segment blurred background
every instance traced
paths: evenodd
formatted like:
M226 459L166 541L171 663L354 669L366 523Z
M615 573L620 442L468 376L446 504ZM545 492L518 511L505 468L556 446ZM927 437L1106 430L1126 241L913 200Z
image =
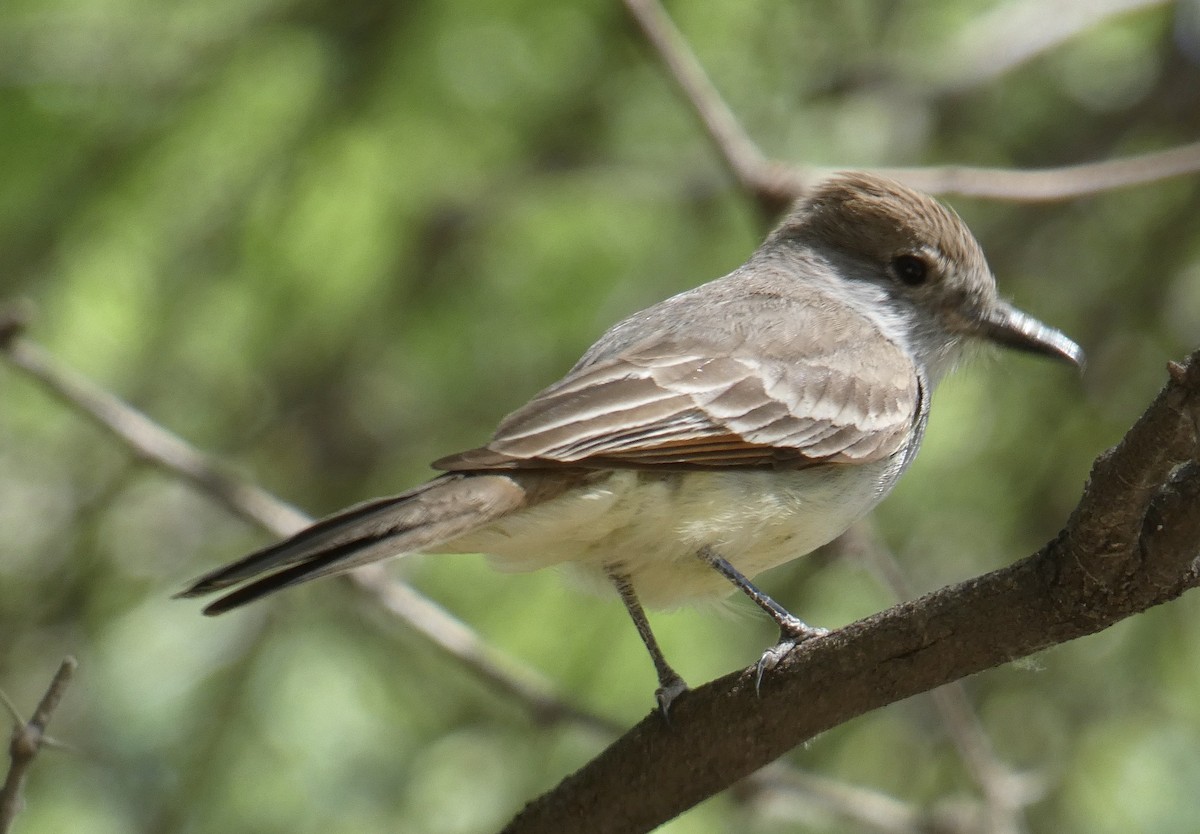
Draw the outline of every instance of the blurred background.
M248 0L12 0L0 5L0 300L29 299L37 310L28 335L72 366L293 504L317 515L425 480L430 459L484 442L499 418L563 373L606 327L629 312L737 267L769 226L732 182L619 3ZM27 715L65 653L81 666L50 731L78 749L36 761L15 832L488 832L601 749L605 739L570 724L545 726L335 580L312 584L215 621L169 596L194 575L266 542L269 537L172 477L157 472L15 371L0 363L0 686ZM1200 133L1200 3L1134 3L1118 14L1085 2L909 4L717 0L668 8L730 105L770 157L842 167L931 164L1043 167L1109 158L1191 142ZM1080 341L1090 357L1086 375L1011 353L982 357L939 388L923 453L872 522L919 594L1033 553L1063 525L1096 455L1116 441L1163 384L1165 363L1200 344L1200 179L1195 175L1072 201L1029 205L952 198L985 247L1007 297ZM1200 813L1200 596L1195 594L1093 636L965 682L999 760L1033 778L1040 792L1024 814L1030 831L1193 832ZM554 574L506 575L467 555L408 559L390 569L560 687L570 701L630 726L653 707L654 673L619 601L577 593ZM797 768L896 797L917 811L954 818L978 793L929 699L916 698L846 724L787 757ZM752 663L775 636L767 621L737 600L735 616L688 610L651 616L667 656L693 685ZM893 597L866 560L826 554L766 574L763 586L809 622L835 627L888 606ZM799 798L747 803L724 794L663 828L670 833L871 831Z

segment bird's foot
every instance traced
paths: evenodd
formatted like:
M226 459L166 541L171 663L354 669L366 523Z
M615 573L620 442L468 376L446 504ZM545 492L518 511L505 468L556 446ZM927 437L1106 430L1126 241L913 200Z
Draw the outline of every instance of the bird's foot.
M765 673L772 669L797 646L806 641L824 636L830 632L826 629L810 626L790 614L778 621L780 626L780 637L778 642L763 653L756 667L755 687L756 695L760 693L761 685Z
M688 690L688 686L680 676L674 676L660 681L660 685L655 694L660 713L665 721L669 722L669 708L676 698Z

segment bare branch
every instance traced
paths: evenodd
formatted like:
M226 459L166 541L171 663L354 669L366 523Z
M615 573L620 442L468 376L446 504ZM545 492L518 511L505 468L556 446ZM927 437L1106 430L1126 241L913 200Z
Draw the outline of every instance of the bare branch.
M16 317L5 310L0 323L0 348L11 365L24 372L61 400L83 413L122 442L141 460L169 471L189 482L241 517L281 537L297 531L309 523L307 516L261 489L223 471L219 465L114 396L59 362L35 344L21 337Z
M801 169L791 169L786 176L767 160L754 142L745 132L710 80L690 47L657 0L625 0L625 5L665 65L670 75L694 110L713 144L734 177L758 202L761 208L769 214L776 214L801 192L803 183L809 179Z
M391 578L382 564L376 563L359 568L346 576L382 609L406 624L456 659L492 688L523 705L539 723L550 724L569 722L585 727L609 738L623 731L624 726L608 718L586 711L567 702L542 675L499 651L483 640L476 632L406 584Z
M959 756L971 777L980 788L985 800L985 830L993 834L1014 833L1026 830L1022 810L1042 795L1042 780L1035 775L1015 773L1003 764L996 756L990 741L961 682L956 681L932 690L928 694ZM870 528L869 522L859 522L842 546L861 552L870 561L898 601L912 599L912 591L895 556Z
M509 834L562 831L567 820L574 834L625 834L648 831L721 790L821 732L871 710L1057 644L1101 630L1126 617L1175 598L1200 582L1196 564L1200 533L1200 455L1196 428L1200 423L1200 354L1198 350L1172 372L1165 388L1117 447L1099 458L1079 504L1063 531L1039 552L1011 566L897 606L798 647L775 669L756 695L753 668L715 680L675 700L670 726L653 714L553 790L528 805L504 830Z
M702 66L657 0L624 0L628 8L669 73L696 114L729 171L741 187L769 214L776 214L791 201L803 195L812 184L845 167L800 166L767 159L744 131L705 73ZM953 194L1018 202L1031 202L1063 200L1157 181L1200 171L1200 141L1167 149L1116 159L1044 169L1025 170L952 166L875 168L870 170L896 179L916 189L939 195ZM1109 0L1131 3L1135 0Z
M756 798L761 803L776 802L786 804L790 801L793 808L797 801L818 808L864 828L884 834L924 834L945 829L935 824L935 819L904 802L880 792L792 768L781 767L776 764L754 774L753 785L760 792Z
M1022 810L1045 795L1045 780L1036 774L1014 772L999 760L961 681L955 681L934 689L928 693L959 755L973 779L983 792L985 820L981 830L994 834L1016 834L1028 830Z
M78 664L74 657L69 656L64 659L29 721L23 724L17 722L12 734L9 747L10 766L3 786L0 790L0 834L6 834L23 806L22 789L30 766L40 750L49 741L45 735L45 730L64 693Z
M1145 184L1200 171L1200 141L1168 149L1110 160L1053 168L1023 170L950 166L878 168L877 173L893 177L916 189L944 195L953 194L1019 202L1055 201L1090 195L1120 188Z
M1059 46L1085 31L1115 16L1166 4L1166 0L1061 0L1049 3L1045 0L1012 0L988 10L963 29L949 49L945 75L946 81L940 90L947 92L961 91L991 82L1036 57Z
M50 354L20 335L26 312L0 312L0 350L12 366L18 368L72 408L80 411L127 446L137 457L188 482L236 514L282 538L312 523L309 517L264 490L223 469L218 462L199 451L94 383L54 359ZM380 607L450 655L491 686L520 703L540 722L568 720L611 736L621 728L612 721L568 704L542 675L489 645L464 623L402 583L389 577L380 565L360 569L346 576L359 590L375 599Z
M1007 818L997 819L992 809L982 804L957 797L929 808L920 808L879 791L785 766L777 762L755 773L733 790L739 791L742 785L756 791L754 797L764 815L775 815L794 823L798 813L811 813L816 810L849 822L861 829L884 834L953 834L997 834L1014 821Z

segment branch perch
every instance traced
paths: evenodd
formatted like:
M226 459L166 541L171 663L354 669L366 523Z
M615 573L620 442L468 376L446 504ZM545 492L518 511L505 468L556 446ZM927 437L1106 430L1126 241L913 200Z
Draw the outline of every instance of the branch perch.
M24 723L18 722L12 733L9 748L10 766L3 786L0 790L0 834L6 834L23 806L22 791L28 770L42 747L50 743L50 739L45 735L45 730L64 693L77 667L76 659L69 656L64 659L29 721Z
M1166 387L1120 443L1097 460L1079 504L1062 532L1035 554L1015 564L897 606L801 646L773 671L756 697L753 668L731 674L683 695L673 705L669 726L653 713L591 762L528 806L504 829L505 834L538 834L563 830L566 823L575 834L625 834L648 831L724 789L816 735L871 710L1063 642L1099 631L1126 617L1175 598L1199 583L1196 561L1200 546L1200 468L1196 426L1200 423L1200 354L1197 350L1182 365L1173 365Z

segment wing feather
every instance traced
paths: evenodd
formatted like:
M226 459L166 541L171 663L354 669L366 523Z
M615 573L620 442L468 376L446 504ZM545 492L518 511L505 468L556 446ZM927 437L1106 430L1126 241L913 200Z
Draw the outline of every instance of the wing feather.
M921 378L909 355L880 332L876 325L844 305L823 306L764 296L740 297L718 318L714 331L673 335L665 306L662 333L633 343L626 338L623 324L611 330L572 372L503 420L488 445L436 461L433 466L452 471L570 466L581 467L769 467L879 461L907 448L924 407ZM695 304L697 298L684 293L675 304Z
M912 428L918 394L915 372L908 384L890 386L818 365L784 370L742 357L672 359L666 364L620 359L575 374L505 419L488 446L440 460L434 466L450 470L556 465L611 466L682 465L708 467L801 465L814 462L865 462L885 458L904 447Z

